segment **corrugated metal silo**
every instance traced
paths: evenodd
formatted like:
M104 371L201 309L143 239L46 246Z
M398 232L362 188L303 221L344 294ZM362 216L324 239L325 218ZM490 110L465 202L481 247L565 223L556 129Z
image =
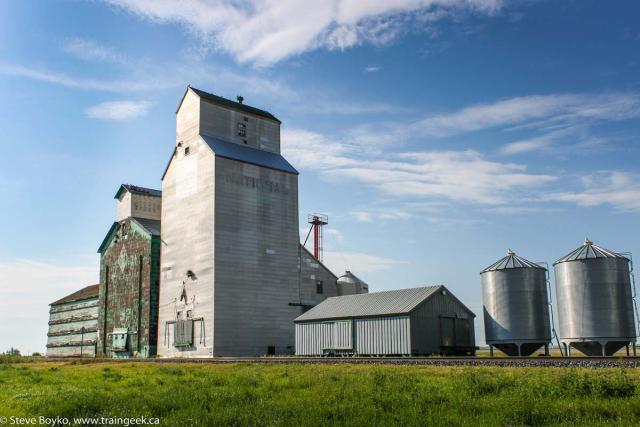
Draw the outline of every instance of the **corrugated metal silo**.
M635 341L636 331L634 319L633 293L631 284L630 261L627 257L596 245L587 239L583 245L560 259L554 263L560 335L561 341L565 347L573 347L585 354L593 356L611 355L631 342Z
M510 249L506 256L482 271L481 276L483 291L484 317L486 341L491 347L495 347L511 356L528 356L544 345L548 355L548 345L551 340L546 268L516 255Z
M347 270L344 275L337 279L338 291L338 296L348 295L368 293L368 284L360 279L351 272Z

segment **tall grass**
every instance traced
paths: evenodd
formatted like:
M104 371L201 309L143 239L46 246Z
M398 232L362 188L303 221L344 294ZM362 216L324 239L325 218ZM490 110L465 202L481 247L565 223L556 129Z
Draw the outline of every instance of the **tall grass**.
M640 396L638 371L622 369L585 370L581 369L377 366L347 365L227 365L132 363L33 363L26 364L0 364L0 416L20 416L73 417L84 416L131 417L136 416L159 417L165 426L209 426L213 425L256 426L268 425L319 426L337 425L369 426L373 425L436 426L640 425Z

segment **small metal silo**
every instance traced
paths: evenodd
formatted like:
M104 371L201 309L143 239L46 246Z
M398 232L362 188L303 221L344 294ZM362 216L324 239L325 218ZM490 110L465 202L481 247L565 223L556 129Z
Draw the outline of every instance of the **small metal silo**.
M356 276L350 271L347 270L344 275L337 279L338 291L338 296L347 295L359 294L368 293L369 285L363 281Z
M547 269L518 256L509 249L507 256L481 271L483 294L485 335L492 352L495 347L510 356L528 356L543 346L548 355L548 345L551 340L549 309L549 300L547 290Z
M554 263L560 338L565 349L575 348L587 355L594 356L612 355L617 351L635 341L636 331L634 320L634 293L632 289L629 258L596 245L587 239L583 245Z

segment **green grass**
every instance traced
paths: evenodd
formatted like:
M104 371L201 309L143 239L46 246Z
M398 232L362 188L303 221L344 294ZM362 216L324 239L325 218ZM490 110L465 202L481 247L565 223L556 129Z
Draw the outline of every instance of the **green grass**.
M314 426L330 425L387 426L437 426L638 425L640 421L640 373L636 370L614 369L599 370L532 368L425 367L354 365L228 365L137 363L49 363L34 361L30 363L0 363L0 416L21 416L72 417L85 416L130 417L138 416L157 417L167 426L256 425Z

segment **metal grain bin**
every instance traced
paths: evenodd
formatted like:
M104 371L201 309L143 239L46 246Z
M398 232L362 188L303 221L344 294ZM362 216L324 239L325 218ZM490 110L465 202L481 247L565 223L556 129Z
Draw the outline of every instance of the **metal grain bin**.
M636 332L634 320L633 297L630 274L630 260L624 256L596 245L587 239L583 245L554 263L560 336L561 341L566 349L572 347L589 356L611 355L635 340Z
M338 293L339 296L348 295L368 293L368 284L360 279L351 272L347 270L344 275L343 275L337 279Z
M548 345L551 339L546 272L546 268L518 256L509 249L507 256L481 271L483 294L485 335L492 352L494 346L510 356L526 356L530 355L544 345L548 355Z

